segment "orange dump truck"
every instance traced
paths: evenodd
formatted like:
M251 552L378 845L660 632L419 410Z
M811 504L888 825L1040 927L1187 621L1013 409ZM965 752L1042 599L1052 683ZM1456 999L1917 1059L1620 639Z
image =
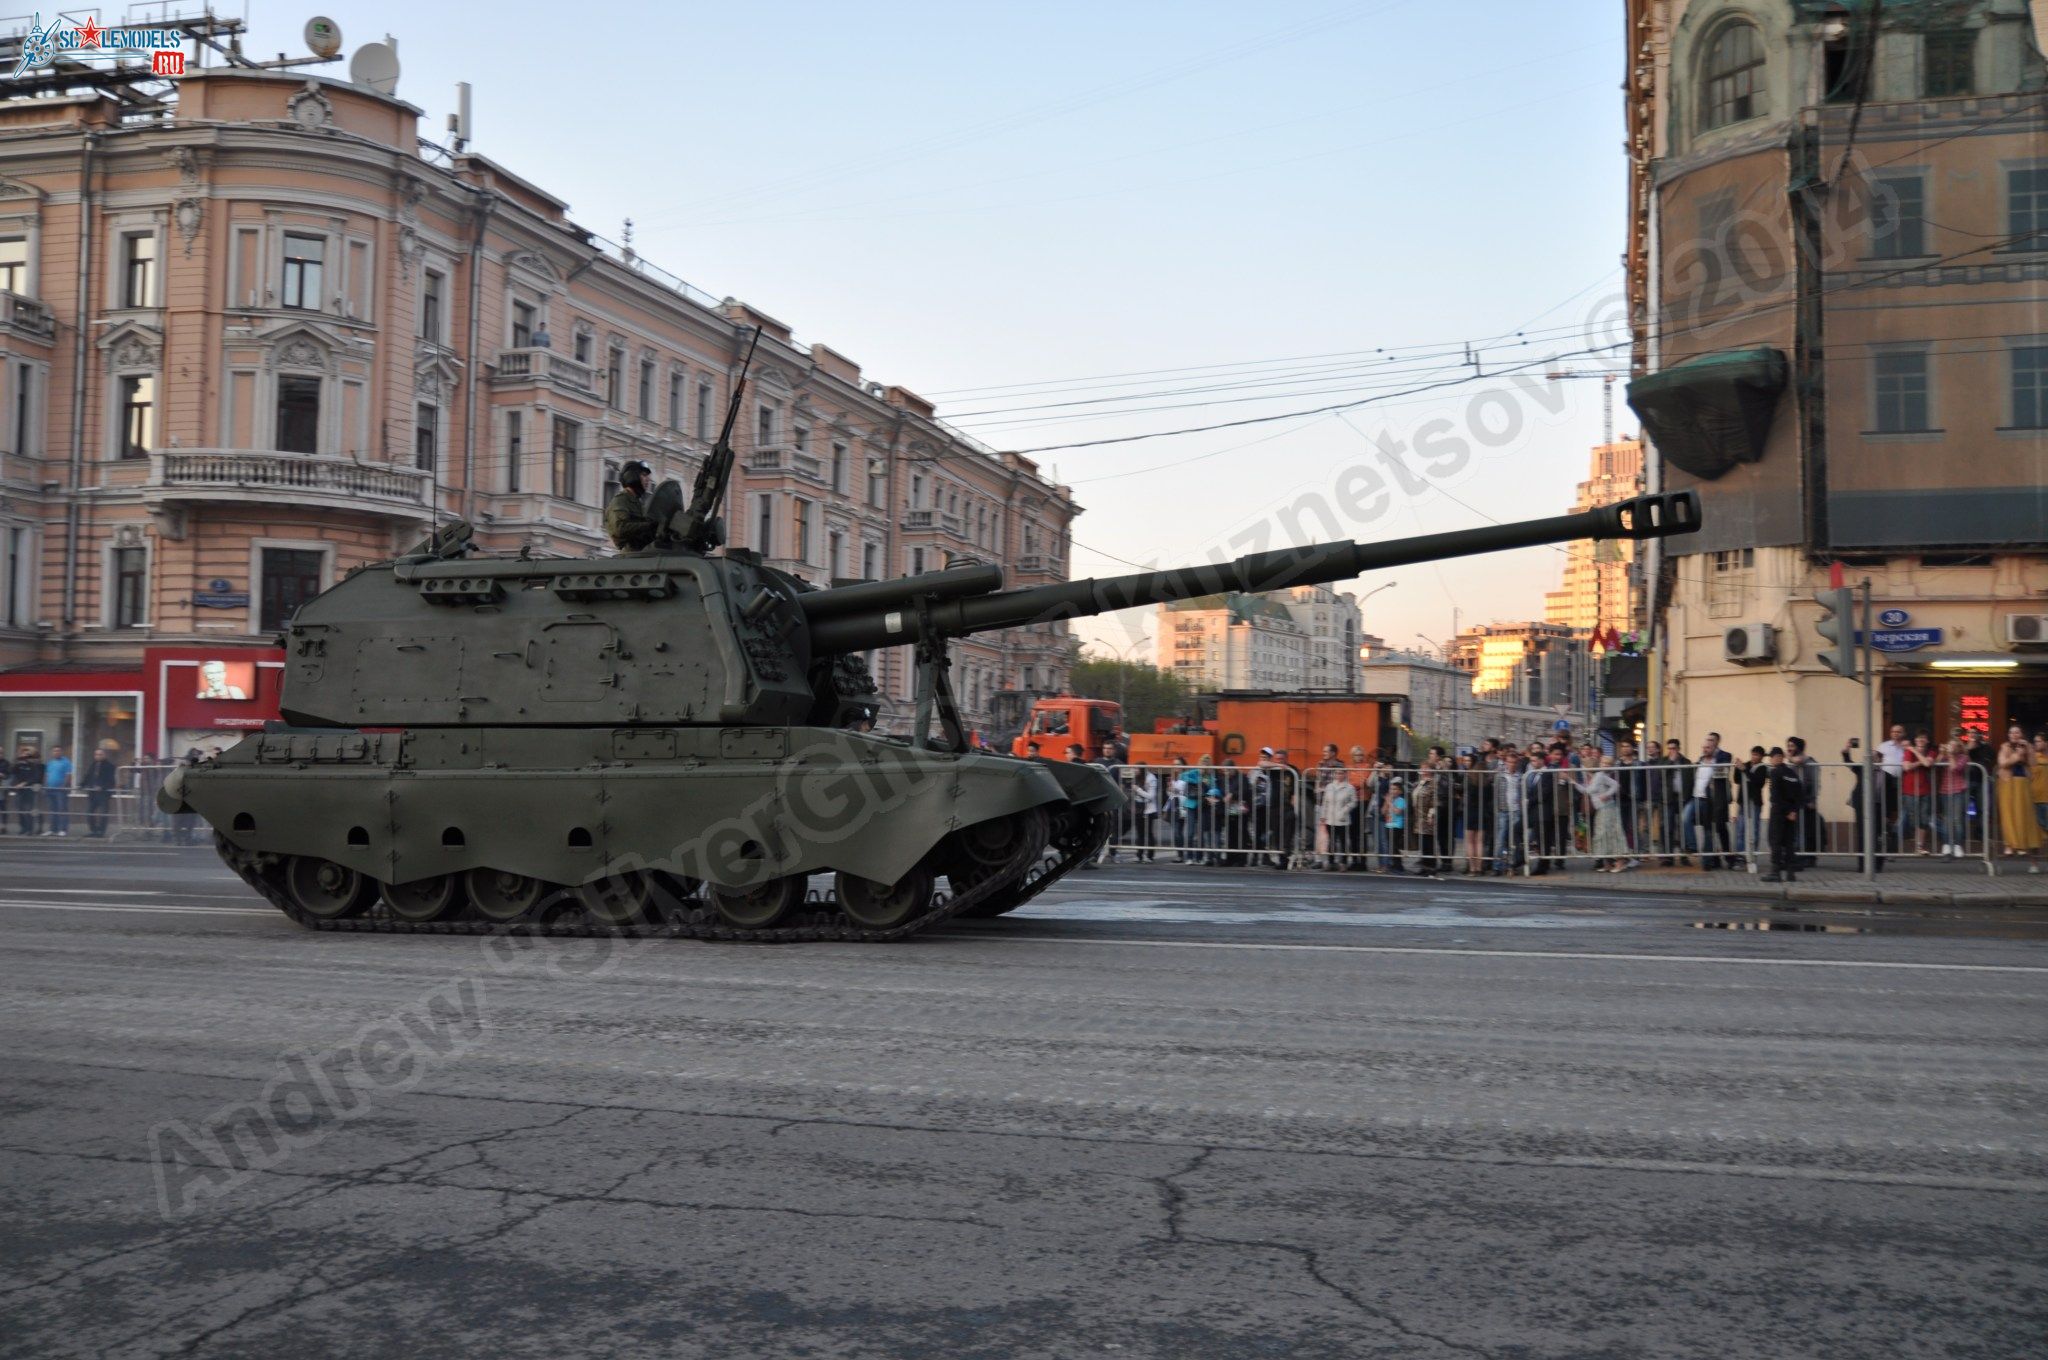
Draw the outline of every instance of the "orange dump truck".
M1325 744L1334 743L1346 757L1353 746L1390 753L1395 750L1399 697L1338 694L1290 694L1263 692L1235 692L1198 697L1194 716L1179 720L1160 720L1160 731L1130 736L1130 762L1136 764L1170 764L1178 756L1193 764L1204 754L1218 764L1252 764L1263 746L1285 753L1286 762L1303 769L1316 763Z
M1121 728L1121 709L1117 702L1062 695L1035 700L1026 727L1012 742L1012 755L1030 755L1029 746L1035 742L1040 758L1067 761L1069 746L1079 744L1087 761L1103 760L1105 746L1112 734Z

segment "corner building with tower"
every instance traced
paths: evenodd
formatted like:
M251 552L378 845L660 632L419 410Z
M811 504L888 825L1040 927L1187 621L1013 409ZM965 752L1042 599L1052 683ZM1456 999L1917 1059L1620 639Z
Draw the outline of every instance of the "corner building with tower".
M230 67L188 74L169 105L137 109L111 75L102 85L0 103L0 736L14 747L114 743L125 762L220 746L276 712L279 631L297 606L359 565L392 556L447 519L469 519L484 549L573 556L609 554L601 517L620 462L634 457L687 484L718 433L746 337L764 331L733 438L739 455L727 508L730 542L808 580L893 577L972 559L1002 564L1013 586L1065 580L1075 501L1025 457L994 451L947 427L913 390L869 380L854 361L740 301L713 298L573 222L563 201L486 157L424 146L416 107L359 85ZM963 639L953 673L968 722L983 725L999 691L1061 689L1071 654L1064 621ZM912 659L899 648L876 657L876 680L898 714L912 696Z
M1627 267L1636 372L1628 399L1644 423L1650 490L1696 489L1702 502L1702 532L1651 548L1643 590L1658 644L1651 728L1694 749L1709 730L1745 745L1800 734L1830 756L1861 727L1861 690L1820 666L1817 592L1839 562L1850 585L1869 579L1874 595L1878 721L1933 731L2048 727L2048 103L2048 67L2023 0L1844 5L1792 0L1629 0L1627 105L1631 162Z

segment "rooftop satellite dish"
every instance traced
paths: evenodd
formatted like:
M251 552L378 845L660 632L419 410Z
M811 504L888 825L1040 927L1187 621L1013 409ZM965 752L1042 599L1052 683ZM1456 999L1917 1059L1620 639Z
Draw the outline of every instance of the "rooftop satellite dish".
M352 82L384 95L394 94L400 71L395 41L387 36L385 43L368 43L359 48L352 59L350 69Z
M310 18L305 26L304 40L308 49L315 55L324 59L334 58L342 48L342 36L338 24L329 17L323 15Z

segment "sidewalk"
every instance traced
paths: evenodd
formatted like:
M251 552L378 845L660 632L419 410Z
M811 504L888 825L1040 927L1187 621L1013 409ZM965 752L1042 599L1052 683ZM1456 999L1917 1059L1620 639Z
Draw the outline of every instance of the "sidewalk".
M1874 880L1866 880L1845 856L1829 856L1838 863L1800 872L1795 883L1763 883L1764 865L1754 874L1740 870L1705 871L1689 867L1648 865L1620 874L1601 874L1588 867L1531 878L1518 875L1472 879L1537 891L1566 885L1576 891L1597 890L1699 897L1739 897L1796 902L1833 902L1928 905L2048 907L2048 865L2041 874L2028 874L2026 861L1999 863L1997 876L1985 873L1982 860L1950 861L1915 856L1889 857ZM1459 881L1469 876L1451 873L1442 881Z

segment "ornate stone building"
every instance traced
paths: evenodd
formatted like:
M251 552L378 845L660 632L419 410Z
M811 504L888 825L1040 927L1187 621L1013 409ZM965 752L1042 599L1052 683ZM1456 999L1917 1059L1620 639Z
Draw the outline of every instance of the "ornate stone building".
M103 91L0 102L0 717L8 743L117 741L127 752L183 749L213 729L252 725L275 696L269 641L297 604L355 566L389 556L449 517L470 519L485 548L576 555L604 552L600 513L622 459L644 457L661 477L690 478L717 434L745 338L757 324L764 333L734 440L741 456L727 509L732 541L812 580L902 575L970 557L1002 563L1016 585L1065 579L1075 502L1025 458L993 451L948 428L914 391L869 380L852 360L740 302L710 298L575 224L561 199L482 155L422 155L416 107L360 87L295 75L229 68L185 77L170 107L139 115ZM1003 688L1059 689L1069 657L1064 623L973 639L957 648L956 684L974 722ZM219 656L251 669L244 709L182 703L201 661ZM910 658L900 649L877 658L878 679L892 700L911 696Z
M1840 561L1850 582L1871 580L1884 650L1877 662L1880 720L1935 731L2048 727L2048 103L2048 71L2025 0L1901 0L1880 5L1793 0L1628 0L1630 169L1628 272L1637 369L1629 400L1646 427L1650 489L1694 488L1703 502L1702 532L1648 547L1647 602L1658 636L1650 725L1694 747L1709 729L1744 742L1799 733L1830 755L1861 726L1862 690L1823 668L1814 595Z

